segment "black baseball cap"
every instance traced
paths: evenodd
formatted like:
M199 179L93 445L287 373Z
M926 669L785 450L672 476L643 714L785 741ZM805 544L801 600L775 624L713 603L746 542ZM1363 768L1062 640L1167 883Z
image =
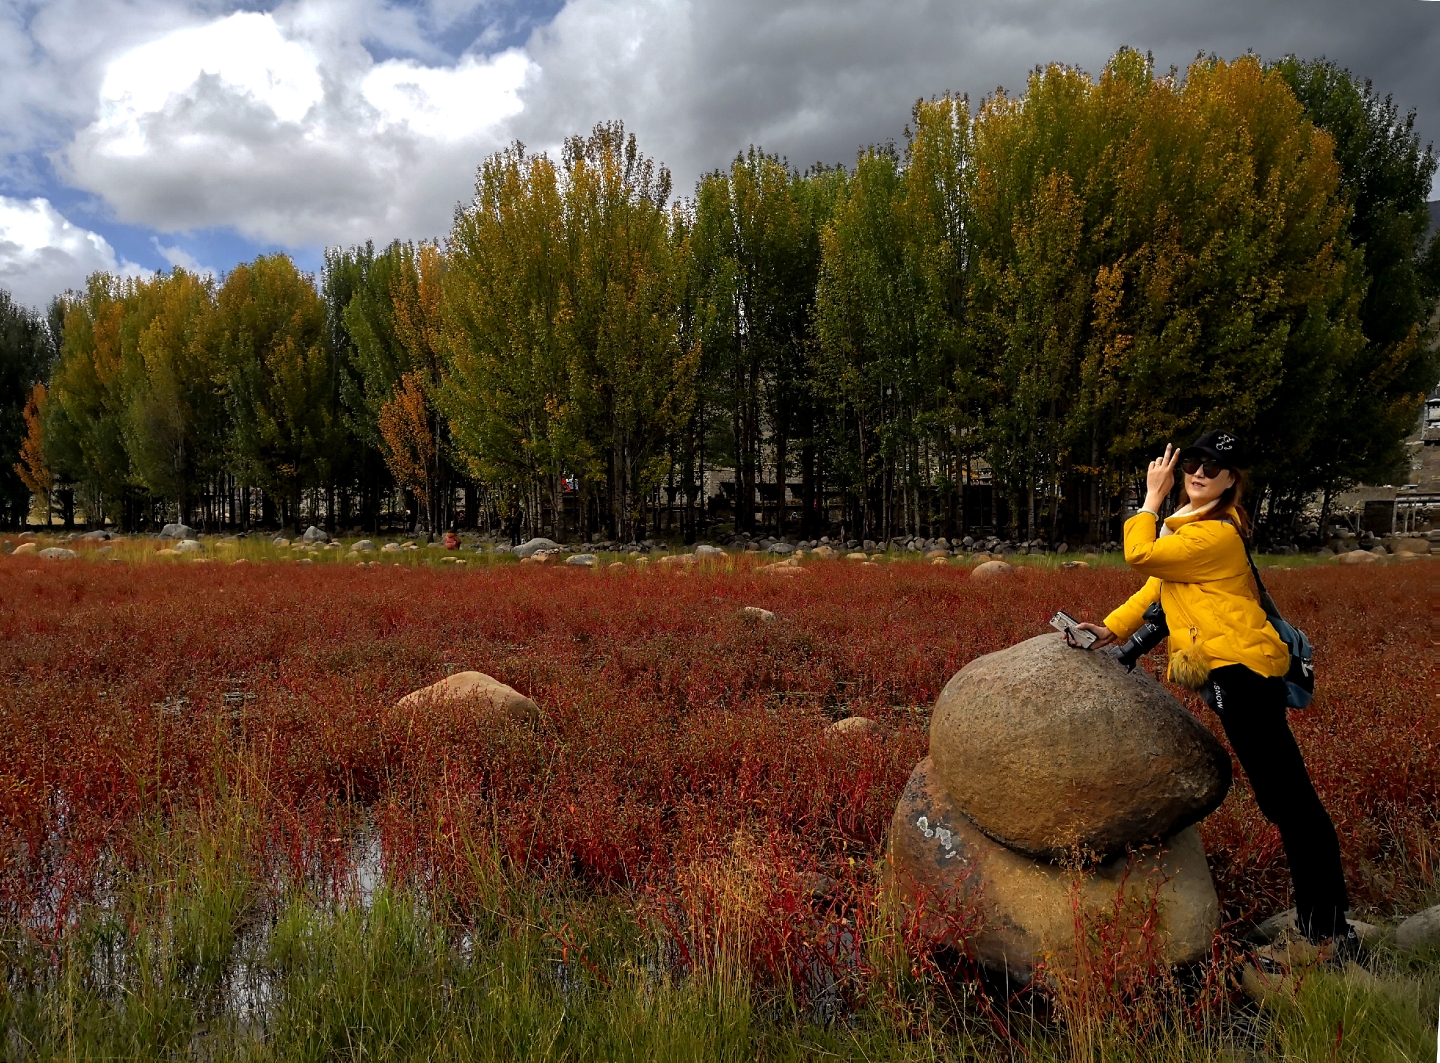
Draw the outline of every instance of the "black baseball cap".
M1203 434L1190 446L1180 452L1180 460L1194 457L1215 462L1226 468L1234 468L1238 460L1239 450L1239 443L1234 435L1223 430L1212 430Z

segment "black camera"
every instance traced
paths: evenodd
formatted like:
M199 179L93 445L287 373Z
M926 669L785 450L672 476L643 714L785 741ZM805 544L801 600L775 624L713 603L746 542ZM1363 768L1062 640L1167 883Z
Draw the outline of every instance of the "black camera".
M1168 624L1161 604L1157 601L1144 611L1142 625L1120 646L1108 652L1129 671L1133 671L1139 658L1160 644L1169 634Z

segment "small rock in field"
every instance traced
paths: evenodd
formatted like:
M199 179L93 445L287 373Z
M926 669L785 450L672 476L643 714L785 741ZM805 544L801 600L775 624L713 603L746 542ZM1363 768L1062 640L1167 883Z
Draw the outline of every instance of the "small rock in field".
M1272 943L1284 937L1300 937L1297 919L1297 910L1293 907L1268 918L1256 926L1246 935L1247 939L1255 943L1266 944ZM1381 935L1380 929L1375 925L1362 921L1347 918L1347 922L1355 931L1362 945L1369 947L1376 943Z
M156 551L156 556L161 557L179 557L183 556L180 552L172 548L164 548Z
M834 735L854 736L867 734L874 731L878 728L877 722L873 719L861 716L850 716L830 724L827 730Z
M272 541L272 545L283 548L284 547L290 547L290 540L283 537L277 537Z
M497 713L519 722L533 722L539 718L540 710L534 701L490 676L477 671L466 671L453 674L429 686L408 694L397 703L397 709L408 710L430 708L449 703L472 703L483 712Z
M204 551L204 546L200 541L193 539L185 539L176 544L175 549L181 553L200 553Z
M1378 559L1372 552L1361 550L1355 550L1335 555L1331 562L1349 565L1377 563Z
M791 577L805 575L807 570L788 561L762 566L758 571L765 574Z
M928 560L942 559L950 557L950 553L949 549L938 548L927 551L923 557Z
M797 874L797 892L807 895L812 900L822 900L834 892L838 886L836 880L822 873L814 871L808 871Z
M741 608L740 612L742 616L748 619L764 622L770 622L778 619L774 612L759 607L751 606Z
M573 555L567 559L565 563L571 566L590 567L596 565L597 559L594 554L583 553Z
M362 539L353 544L352 550L358 552L370 552L376 550L375 544L370 540L366 539Z
M547 538L533 538L521 545L514 548L513 552L520 557L529 557L540 551L558 550L561 545Z
M381 548L381 552L397 552L401 549L400 544L393 542L388 542Z
M977 565L971 572L970 579L978 581L983 581L1006 577L1014 575L1014 568L1007 562L1000 560L990 560Z
M707 557L724 556L725 551L715 546L708 544L698 544L695 548L695 555L702 557Z
M796 547L788 543L782 542L776 542L770 545L768 552L780 555L787 555L795 552Z
M612 563L607 567L611 571L625 571L628 567L622 562L617 561Z
M863 562L868 560L868 556L865 552L858 551L846 553L845 559L855 561L861 561Z
M809 552L818 559L831 560L839 556L836 550L827 545L820 545Z
M37 542L31 541L23 542L13 550L12 556L25 556L38 554L40 548Z
M665 566L681 566L692 565L696 563L696 555L692 554L673 554L669 555L663 555L658 559L658 563Z
M45 559L52 560L69 560L78 558L78 554L74 551L63 547L51 547L39 551L38 556Z
M1066 570L1075 569L1087 569L1091 567L1086 561L1066 561L1061 563L1061 568Z
M1404 553L1430 553L1430 540L1424 539L1386 539L1384 548L1397 555Z
M1407 952L1440 947L1440 905L1436 905L1413 915L1402 921L1396 930L1395 940L1396 946Z

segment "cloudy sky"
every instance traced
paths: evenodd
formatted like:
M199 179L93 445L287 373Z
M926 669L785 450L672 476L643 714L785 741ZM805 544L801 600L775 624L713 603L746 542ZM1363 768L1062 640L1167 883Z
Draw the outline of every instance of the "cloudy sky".
M514 139L552 152L565 135L617 117L639 135L642 149L671 166L679 194L753 142L798 164L852 161L860 144L900 138L913 99L952 89L979 99L999 86L1021 89L1029 68L1056 60L1094 71L1121 44L1152 52L1160 66L1184 66L1199 53L1330 56L1417 112L1424 140L1440 139L1440 2L1417 0L789 0L298 0L276 5L215 0L0 0L0 284L35 306L98 269L140 274L177 265L220 272L263 251L285 249L313 271L326 245L443 235L483 156Z

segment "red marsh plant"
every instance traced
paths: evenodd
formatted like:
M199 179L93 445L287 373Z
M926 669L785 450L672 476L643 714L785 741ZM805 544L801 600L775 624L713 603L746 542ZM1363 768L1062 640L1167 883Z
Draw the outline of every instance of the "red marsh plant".
M1023 569L1014 581L974 584L962 566L813 564L805 577L781 579L746 568L599 572L561 566L404 567L57 564L3 557L0 571L0 919L57 929L108 869L133 863L136 833L184 809L242 803L260 882L340 889L362 831L377 840L389 876L440 892L461 909L476 890L476 839L513 875L666 900L678 947L694 956L721 941L757 973L780 982L804 968L816 926L852 927L871 900L886 826L908 774L927 749L928 708L948 677L974 657L1043 631L1056 608L1097 619L1139 584L1127 569ZM1285 614L1313 637L1319 678L1314 707L1292 719L1321 794L1336 820L1356 904L1385 909L1413 906L1434 886L1440 775L1426 588L1429 564L1273 571L1267 578ZM1202 829L1227 914L1238 921L1289 905L1282 850L1242 781ZM397 710L399 697L459 668L483 670L532 697L545 712L536 729L457 709ZM824 728L849 713L875 718L878 729L838 739ZM814 874L836 882L821 909L792 885ZM750 604L774 611L778 621L758 624L740 614ZM1191 707L1219 734L1218 723L1192 699ZM834 962L850 976L854 957Z

